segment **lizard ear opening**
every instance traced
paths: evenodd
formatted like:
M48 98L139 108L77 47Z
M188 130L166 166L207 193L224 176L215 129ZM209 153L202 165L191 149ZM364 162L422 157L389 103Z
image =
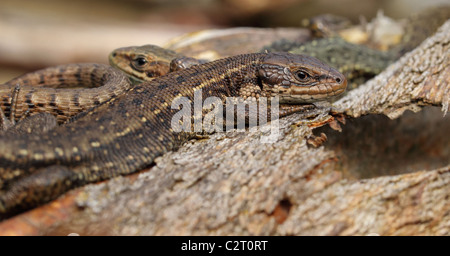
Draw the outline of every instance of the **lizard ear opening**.
M259 89L263 90L263 83L261 77L258 76L257 79L257 85L261 88Z
M258 86L263 90L264 85L273 87L272 82L270 78L271 78L273 74L268 66L264 65L263 65L258 69L257 82Z

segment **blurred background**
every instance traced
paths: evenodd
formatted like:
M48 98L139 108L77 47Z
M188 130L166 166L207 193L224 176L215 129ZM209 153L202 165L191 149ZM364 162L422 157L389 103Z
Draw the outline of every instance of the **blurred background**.
M375 16L378 10L383 10L385 15L394 18L402 18L431 6L442 4L449 4L450 0L291 0L128 0L82 0L72 1L50 0L0 0L0 83L26 72L54 65L79 62L88 62L107 63L107 56L115 48L133 45L154 44L162 46L173 38L187 33L204 29L243 26L270 27L299 27L302 19L325 13L331 13L347 17L357 24L363 16L368 21Z

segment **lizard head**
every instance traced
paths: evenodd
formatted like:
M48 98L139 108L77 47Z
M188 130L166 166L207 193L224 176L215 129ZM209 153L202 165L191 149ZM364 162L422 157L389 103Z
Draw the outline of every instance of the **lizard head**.
M137 82L149 81L156 77L162 76L169 72L170 68L170 64L173 59L179 57L178 53L153 45L146 45L142 46L135 46L119 48L110 53L109 58L110 65L121 70Z
M340 72L315 58L303 55L287 53L268 53L263 59L258 72L259 77L262 86L262 90L267 92L271 95L279 97L281 103L293 104L314 102L342 94L345 90L347 86L347 80Z

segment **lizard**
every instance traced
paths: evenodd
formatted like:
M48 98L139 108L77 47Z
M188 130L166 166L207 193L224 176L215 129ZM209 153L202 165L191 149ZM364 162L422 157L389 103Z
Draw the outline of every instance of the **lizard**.
M171 107L172 102L185 96L192 107L195 93L201 93L203 99L214 96L220 99L221 104L226 104L227 97L239 97L257 102L263 97L271 98L278 96L280 104L279 118L302 110L302 104L326 100L340 95L345 91L347 84L345 77L335 69L312 57L287 53L253 53L226 58L180 70L141 84L131 88L121 95L101 104L90 111L77 115L74 121L41 134L24 134L13 137L9 136L0 137L0 207L0 217L5 218L13 214L49 201L71 189L82 185L132 173L151 165L155 158L169 151L175 150L181 145L201 132L188 131L176 132L171 128L171 120L178 111ZM184 121L192 126L193 119ZM270 107L266 113L270 121Z

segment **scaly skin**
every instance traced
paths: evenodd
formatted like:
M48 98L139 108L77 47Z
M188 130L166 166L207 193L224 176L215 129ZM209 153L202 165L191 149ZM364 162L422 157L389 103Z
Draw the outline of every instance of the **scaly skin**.
M388 51L381 51L372 49L363 45L359 45L348 42L337 36L337 30L344 28L348 25L345 18L335 16L323 15L310 19L309 24L310 28L317 37L325 37L302 43L291 42L283 39L264 48L262 51L279 51L310 55L319 59L331 66L337 69L347 77L351 88L353 88L378 74L404 54L418 46L421 42L434 33L440 25L450 18L450 7L446 6L434 7L408 17L405 22L405 31L400 43Z

